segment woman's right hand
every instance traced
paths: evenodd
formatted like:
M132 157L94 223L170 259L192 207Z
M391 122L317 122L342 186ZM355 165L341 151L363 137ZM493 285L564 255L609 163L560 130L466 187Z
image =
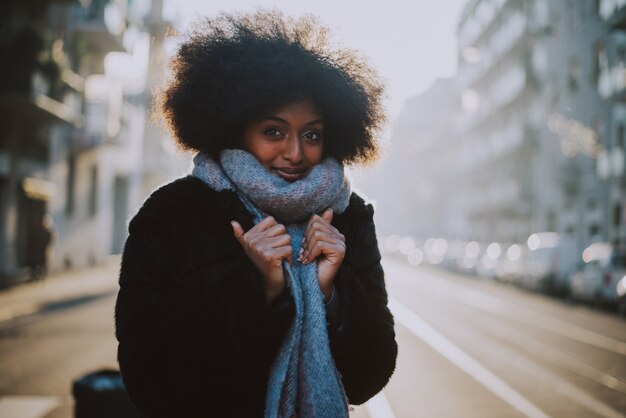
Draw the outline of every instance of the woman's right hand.
M293 250L291 244L291 238L288 234L284 225L278 223L273 217L268 216L245 233L239 222L231 221L235 238L239 241L247 255L259 270L263 276L265 281L266 299L268 303L272 302L284 291L285 285L285 281L282 264L283 260L285 260L292 264Z

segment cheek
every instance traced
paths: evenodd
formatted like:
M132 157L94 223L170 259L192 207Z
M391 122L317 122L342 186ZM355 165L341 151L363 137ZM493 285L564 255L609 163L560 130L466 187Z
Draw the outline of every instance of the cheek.
M276 152L273 146L266 141L262 138L252 136L248 136L244 142L244 149L253 155L262 165L267 166L275 157Z
M322 161L323 155L323 145L320 144L319 146L315 146L308 148L306 153L307 157L307 159L310 163L314 165L318 164Z

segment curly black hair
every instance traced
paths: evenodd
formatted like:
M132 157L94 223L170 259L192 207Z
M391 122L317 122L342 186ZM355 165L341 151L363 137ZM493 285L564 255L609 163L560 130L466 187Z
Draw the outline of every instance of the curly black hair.
M178 145L186 150L200 151L217 158L222 150L228 148L241 148L243 133L248 123L265 112L274 110L302 99L312 100L324 117L324 156L330 156L345 164L370 162L377 156L379 148L376 136L386 119L382 107L383 86L376 74L354 50L330 48L327 29L315 17L308 15L298 18L290 18L277 11L258 11L251 14L221 14L214 18L206 18L197 22L171 61L171 77L158 96L158 109Z

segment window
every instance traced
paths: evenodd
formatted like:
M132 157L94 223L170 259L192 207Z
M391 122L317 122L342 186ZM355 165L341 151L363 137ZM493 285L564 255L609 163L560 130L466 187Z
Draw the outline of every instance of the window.
M594 62L592 76L593 74L593 83L597 85L598 82L602 73L606 73L608 70L608 57L604 45L600 44L595 45L594 58L595 56Z
M547 218L547 230L550 231L555 231L557 230L556 225L557 224L556 220L556 216L555 212L552 209L548 211Z
M569 91L573 93L578 92L580 85L580 65L578 59L574 57L570 59L569 65L568 78L568 87Z
M76 158L74 155L70 154L67 161L68 170L66 180L66 199L65 208L66 216L71 217L74 212L75 189L76 165Z
M597 209L598 205L596 200L592 198L589 198L587 201L587 208L589 211L593 211Z
M98 202L97 200L98 192L97 187L98 189L98 171L97 166L93 166L91 170L90 181L90 185L89 208L89 216L94 217L97 213L97 206Z

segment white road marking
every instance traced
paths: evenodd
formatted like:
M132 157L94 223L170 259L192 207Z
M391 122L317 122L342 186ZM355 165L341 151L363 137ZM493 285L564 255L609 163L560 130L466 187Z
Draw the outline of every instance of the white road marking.
M528 309L521 308L501 299L476 290L471 289L461 285L455 284L435 275L427 273L421 273L428 277L429 282L428 289L432 290L449 298L453 298L478 309L509 318L522 323L609 351L622 355L626 355L626 342L602 335L589 330ZM393 266L409 269L415 272L413 268L403 265L397 265Z
M381 391L367 402L365 406L370 417L371 418L395 418L395 415L383 391Z
M626 418L623 414L557 375L557 374L537 364L530 358L525 355L514 352L508 347L494 339L490 339L489 343L492 355L499 356L499 361L504 362L509 360L510 367L514 367L520 373L529 375L533 380L545 383L548 381L553 388L564 396L577 403L599 416L607 418ZM522 342L523 336L518 338L516 336L512 342L518 344ZM514 361L511 360L515 357Z
M4 396L0 398L0 418L41 418L49 413L61 403L58 397L52 396Z
M495 297L470 289L464 288L459 292L451 292L452 296L458 300L466 304L479 309L510 318L523 323L581 342L619 354L626 355L626 343L597 333L583 328L531 310L513 306Z
M534 355L542 358L560 367L578 374L596 383L607 387L613 390L626 394L626 382L623 381L605 372L597 369L567 354L565 351L553 348L547 344L543 344L540 340L536 340L530 339L522 333L516 332L516 330L510 327L498 324L491 324L490 330L501 329L500 334L504 335L507 341L514 344L519 347L524 347Z
M430 346L489 390L519 411L531 418L548 418L548 415L518 392L487 369L447 339L416 314L394 299L390 297L389 306L397 321Z

